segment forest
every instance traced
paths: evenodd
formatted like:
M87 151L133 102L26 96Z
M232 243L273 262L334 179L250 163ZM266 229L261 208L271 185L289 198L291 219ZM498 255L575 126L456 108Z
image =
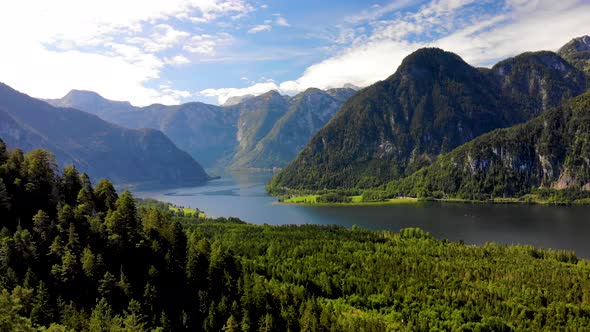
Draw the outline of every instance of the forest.
M105 179L94 181L71 165L59 170L53 156L43 149L24 153L18 149L10 151L0 142L0 331L513 331L590 330L590 265L572 252L540 249L529 246L508 246L491 243L483 246L472 246L435 238L417 228L402 229L399 233L317 225L253 225L234 218L207 219L200 213L185 213L164 203L135 199L129 191L117 192L111 182Z

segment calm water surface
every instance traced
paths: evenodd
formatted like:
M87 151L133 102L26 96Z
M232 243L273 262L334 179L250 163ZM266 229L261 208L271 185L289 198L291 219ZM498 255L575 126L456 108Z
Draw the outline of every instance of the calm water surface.
M273 174L267 173L234 173L224 175L222 179L209 182L206 186L152 191L142 191L135 194L140 197L149 197L179 205L203 210L211 217L233 216L252 223L261 224L302 224L306 223L330 225L334 224L350 227L355 224L365 229L380 229L396 231L406 227L420 227L439 239L461 240L469 244L483 244L487 242L497 242L507 244L529 244L541 247L572 250L576 251L579 257L590 258L590 207L570 207L527 205L500 205L424 202L426 203L382 206L349 206L333 207L286 205L276 203L276 199L265 194L264 185Z

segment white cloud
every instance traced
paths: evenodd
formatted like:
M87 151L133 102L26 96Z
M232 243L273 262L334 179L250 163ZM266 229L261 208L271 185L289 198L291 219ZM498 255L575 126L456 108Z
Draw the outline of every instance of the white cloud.
M384 5L376 4L356 15L348 18L345 20L350 23L356 24L367 21L371 21L379 18L391 12L402 9L418 2L418 0L396 0Z
M278 26L287 27L291 26L290 25L287 20L283 17L282 16L278 16L275 22Z
M152 33L148 42L144 46L145 49L150 52L159 52L170 48L175 46L190 36L190 33L174 29L172 26L165 24L159 24L154 27L154 33Z
M0 32L0 45L9 45L0 52L0 80L18 89L38 97L60 97L73 88L97 91L109 99L130 100L134 103L142 105L156 102L177 103L183 95L174 91L146 87L150 81L159 79L163 66L187 63L187 57L180 54L171 58L159 58L153 54L176 46L185 39L189 38L188 33L163 23L171 19L204 22L208 22L226 16L234 19L255 10L244 0L112 0L90 1L60 0L47 1L41 0L0 1ZM205 47L207 55L215 52Z
M176 55L176 56L169 58L165 58L165 62L166 64L175 65L182 65L189 64L190 62L190 60L184 56L182 55Z
M395 20L373 22L374 30L368 39L359 39L354 29L342 39L351 42L351 46L334 56L308 67L298 79L277 84L280 92L291 94L298 93L310 87L325 88L341 87L348 82L358 86L366 86L393 74L405 56L421 47L433 46L457 53L469 63L476 66L489 66L500 60L526 51L545 50L555 50L572 38L590 33L590 2L583 0L506 0L505 11L495 16L483 15L480 10L465 11L468 17L458 17L457 9L478 5L472 0L435 0L421 7L418 11ZM355 17L350 21L372 20L383 13L408 3L404 1L396 1L386 8L376 7ZM228 89L208 90L208 96L217 96L220 101L235 95L243 95L249 88L242 89ZM435 37L425 38L434 31ZM421 38L407 38L413 34Z
M216 35L203 34L201 35L196 35L192 36L190 40L187 44L183 46L183 50L196 55L201 55L212 56L216 54L217 48L230 44L233 40L232 36L226 33L220 33Z
M263 82L261 83L257 83L249 87L245 88L232 88L212 89L208 89L200 91L199 94L203 96L210 97L216 97L221 105L226 102L229 98L234 96L255 95L260 95L272 90L279 90L279 86L274 82Z
M253 34L265 31L270 31L272 30L272 26L267 24L261 24L263 25L258 25L248 30L248 33Z

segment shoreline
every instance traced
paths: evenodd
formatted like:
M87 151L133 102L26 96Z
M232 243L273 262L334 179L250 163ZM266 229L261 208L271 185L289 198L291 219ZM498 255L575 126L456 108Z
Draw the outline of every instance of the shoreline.
M487 200L474 200L454 198L441 199L427 198L420 198L406 197L389 199L384 201L364 201L354 199L361 196L351 196L352 201L348 202L318 202L314 201L321 195L305 195L303 196L296 196L282 201L280 197L274 204L314 206L376 206L425 203L427 202L446 203L475 204L483 204L498 205L507 204L530 205L561 206L590 206L588 202L555 202L539 200L525 200L518 198L502 198Z

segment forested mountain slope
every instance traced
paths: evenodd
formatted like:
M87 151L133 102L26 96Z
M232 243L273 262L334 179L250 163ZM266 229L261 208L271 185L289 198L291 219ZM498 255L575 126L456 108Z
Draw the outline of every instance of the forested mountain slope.
M394 195L429 196L441 196L483 199L493 197L518 197L530 193L532 189L542 188L590 190L590 91L564 105L549 111L526 123L510 128L497 130L476 139L439 158L434 164L400 181L395 181L388 185L390 193Z
M579 69L583 71L588 75L590 75L590 36L586 35L581 37L575 38L559 49L558 54Z
M439 49L421 49L408 56L392 76L361 91L348 100L331 122L316 134L295 160L271 181L269 188L276 191L305 189L309 190L345 188L370 188L408 175L434 161L439 154L448 152L458 146L492 130L521 123L562 102L585 91L587 84L585 75L553 52L526 53L499 63L491 69L478 69L470 66L456 55Z

